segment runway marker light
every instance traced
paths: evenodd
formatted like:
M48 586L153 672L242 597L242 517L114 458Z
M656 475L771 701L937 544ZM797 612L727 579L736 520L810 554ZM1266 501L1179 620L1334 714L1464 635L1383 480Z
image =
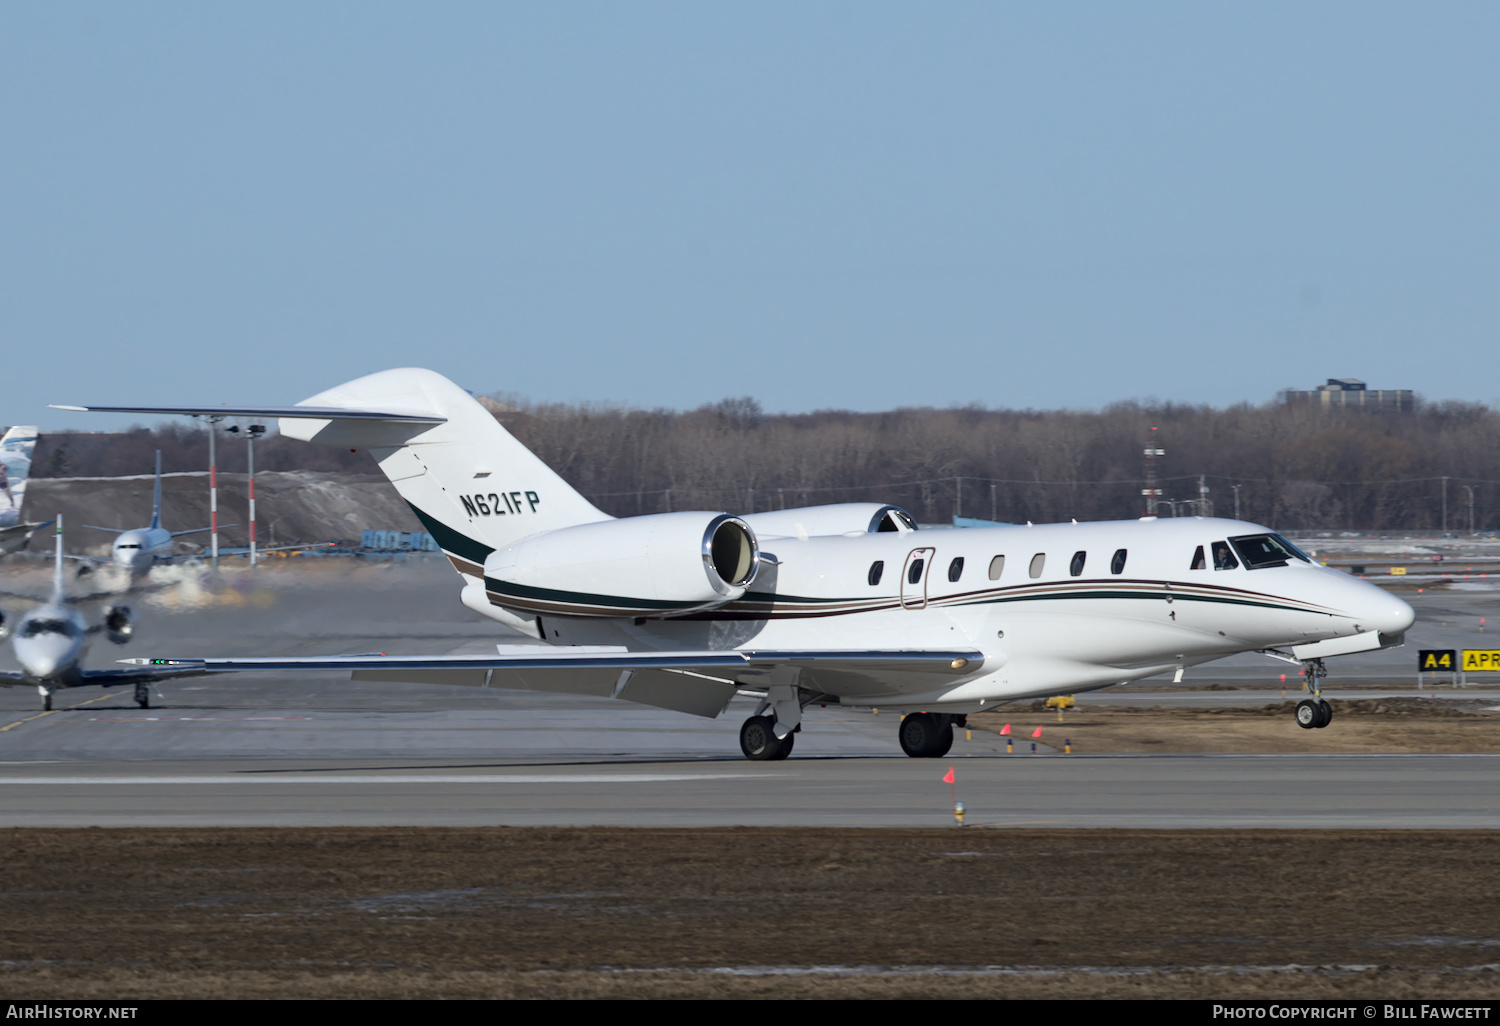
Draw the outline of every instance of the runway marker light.
M1035 754L1037 749L1036 742L1032 740L1031 745L1031 750L1032 754Z
M1013 738L1007 738L1007 754L1013 754Z
M1065 737L1064 754L1071 754L1071 742L1070 738Z
M955 801L954 806L954 815L958 826L963 827L964 825L965 807L963 802Z

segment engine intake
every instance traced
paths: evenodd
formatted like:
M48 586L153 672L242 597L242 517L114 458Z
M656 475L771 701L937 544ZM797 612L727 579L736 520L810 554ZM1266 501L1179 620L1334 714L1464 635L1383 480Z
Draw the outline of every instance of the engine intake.
M129 641L134 631L134 615L129 606L109 606L105 611L103 625L110 641L121 646Z
M738 599L754 580L760 557L756 534L743 519L717 512L685 512L646 516L581 525L535 535L493 553L484 564L486 589L490 603L527 614L599 617L673 617L707 609Z

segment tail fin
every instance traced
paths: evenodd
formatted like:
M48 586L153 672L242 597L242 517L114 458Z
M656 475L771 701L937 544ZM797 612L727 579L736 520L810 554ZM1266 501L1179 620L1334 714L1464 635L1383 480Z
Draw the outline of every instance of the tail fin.
M63 515L60 511L55 519L55 556L52 599L52 604L61 604L65 598L66 587L64 563Z
M0 528L19 524L25 488L29 475L34 447L37 440L38 428L34 426L12 426L0 441Z
M460 573L479 576L489 553L535 533L609 519L503 428L470 394L434 371L407 368L384 371L351 381L303 401L299 406L317 407L325 417L330 408L365 414L364 418L287 418L283 410L280 430L289 437L369 450L387 476ZM368 411L394 411L429 417L427 421L371 419Z
M155 456L155 481L154 485L152 519L150 526L153 530L161 527L162 486L161 452L157 450Z

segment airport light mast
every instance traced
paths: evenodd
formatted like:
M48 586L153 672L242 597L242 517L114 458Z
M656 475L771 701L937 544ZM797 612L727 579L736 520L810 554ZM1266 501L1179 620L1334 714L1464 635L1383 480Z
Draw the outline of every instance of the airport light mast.
M1154 434L1158 429L1155 425L1149 429L1153 434L1149 435L1150 442L1144 450L1146 482L1147 487L1142 490L1142 495L1146 498L1145 507L1145 516L1156 516L1162 493L1157 481L1157 458L1165 455L1165 450L1154 446L1154 441L1158 436Z
M216 574L219 567L219 541L218 537L216 461L216 425L224 418L216 415L205 415L208 424L210 489L210 505L211 567ZM200 415L194 414L194 419L198 420Z
M254 444L266 431L265 426L260 424L249 424L245 429L247 448L247 463L249 534L249 566L252 571L257 570L256 529L254 475ZM231 433L238 433L240 428L236 425L225 429Z

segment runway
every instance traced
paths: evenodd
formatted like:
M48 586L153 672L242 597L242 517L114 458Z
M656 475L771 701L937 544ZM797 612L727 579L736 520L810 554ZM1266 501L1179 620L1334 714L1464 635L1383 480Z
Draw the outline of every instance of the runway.
M58 711L43 714L31 689L0 690L0 823L10 826L548 825L905 827L953 825L953 798L964 802L969 826L1176 828L1500 828L1500 756L1367 756L1065 755L1023 737L1009 755L1003 738L976 730L943 760L909 760L895 742L898 715L811 707L791 760L752 764L739 755L737 733L751 703L736 703L723 718L709 720L608 700L419 685L354 684L338 676L240 674L162 684L150 710L136 708L127 691L78 690L58 695ZM236 597L190 613L144 605L139 636L126 650L95 642L92 666L120 655L481 651L509 637L457 603L457 581L445 565L409 565L391 570L243 582ZM1246 664L1216 671L1235 691L1110 691L1080 700L1168 704L1277 702L1272 665ZM1427 647L1423 620L1406 649L1370 656L1334 681L1412 687L1416 647ZM1475 688L1448 694L1500 701L1494 689ZM1213 669L1202 666L1188 680L1202 685ZM957 767L954 788L941 780L949 765ZM1453 614L1451 594L1438 614Z

